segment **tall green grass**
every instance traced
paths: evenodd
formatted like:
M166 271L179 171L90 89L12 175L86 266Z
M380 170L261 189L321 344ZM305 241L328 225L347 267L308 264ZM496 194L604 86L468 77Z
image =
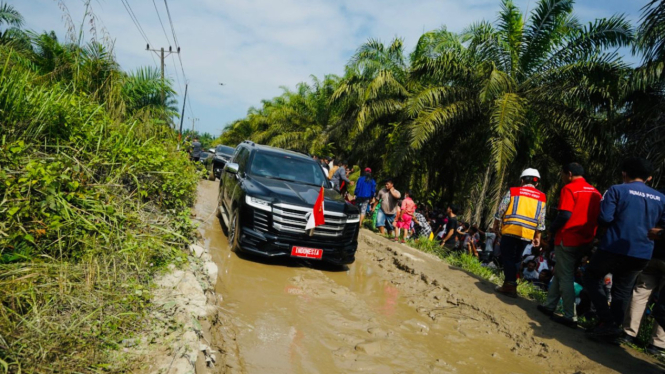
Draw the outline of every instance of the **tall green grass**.
M123 354L121 342L125 339L151 335L146 317L151 309L151 282L154 275L171 263L184 262L183 249L192 238L193 230L189 215L198 179L196 170L185 154L176 150L175 136L160 119L147 116L145 111L138 116L117 112L123 102L99 101L98 95L90 95L65 80L46 79L13 50L0 46L0 372L50 372L133 371L140 365Z

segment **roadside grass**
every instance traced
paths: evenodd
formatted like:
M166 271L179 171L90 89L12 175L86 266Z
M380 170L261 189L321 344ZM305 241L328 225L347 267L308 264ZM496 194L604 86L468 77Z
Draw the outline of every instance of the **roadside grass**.
M199 175L185 153L177 151L175 135L162 122L147 115L138 117L114 114L112 110L124 103L98 102L72 85L45 79L18 62L14 52L0 45L0 92L0 213L0 373L40 372L132 372L143 364L124 351L123 340L151 337L150 321L146 318L154 306L151 302L152 278L171 264L185 263L184 249L194 236L189 210L193 202Z

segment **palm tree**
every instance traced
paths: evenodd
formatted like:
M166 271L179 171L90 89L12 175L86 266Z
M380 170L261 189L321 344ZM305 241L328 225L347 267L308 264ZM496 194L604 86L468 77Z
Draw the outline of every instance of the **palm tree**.
M274 146L305 152L319 153L327 147L326 138L323 134L335 117L334 109L329 104L330 98L339 84L339 77L332 75L327 75L321 80L312 76L313 84L301 83L297 85L297 91L293 92L284 88L284 94L264 104L262 115L266 118L261 119L268 126L259 126L265 129L254 134L251 139ZM255 116L253 120L259 120Z
M390 143L398 141L399 137L390 137L399 123L403 120L404 106L409 93L406 87L408 72L408 66L403 50L403 43L401 39L395 39L387 46L377 40L371 40L360 47L347 65L344 79L331 98L331 104L339 108L340 116L337 122L328 133L332 142L338 145L338 154L347 156L360 163L374 167L384 166L383 170L392 168L387 164L389 153Z
M0 45L9 45L15 48L23 50L29 49L30 45L28 36L26 34L22 29L24 22L23 16L12 6L3 1L0 4Z
M482 180L482 193L477 200L481 205L485 201L484 194L492 184L492 199L495 204L506 180L512 180L527 165L558 172L556 163L579 158L588 159L591 151L598 155L613 139L609 126L619 107L618 98L627 73L627 67L616 54L608 49L630 45L633 37L631 27L623 17L616 16L581 26L573 14L573 0L540 0L527 20L510 0L503 0L497 23L482 22L472 25L460 35L454 35L442 30L424 35L414 53L410 78L419 88L409 101L411 146L416 152L431 143L446 139L449 144L464 144L466 139L473 139L474 147L482 155L480 172L475 174L477 180ZM555 175L546 175L544 179L554 186ZM453 146L451 152L458 150Z
M658 176L662 179L665 173L665 48L665 0L651 0L643 9L641 23L638 29L634 48L634 52L642 54L643 58L642 65L634 71L628 98L629 103L625 120L622 121L627 151L649 157L659 168Z

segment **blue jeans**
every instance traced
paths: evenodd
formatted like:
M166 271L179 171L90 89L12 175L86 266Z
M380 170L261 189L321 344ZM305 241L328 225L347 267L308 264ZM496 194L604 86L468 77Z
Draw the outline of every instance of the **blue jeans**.
M377 214L377 218L376 227L383 227L385 226L388 230L393 232L394 228L392 224L394 220L396 215L394 214L389 215L387 214L379 207L378 213Z

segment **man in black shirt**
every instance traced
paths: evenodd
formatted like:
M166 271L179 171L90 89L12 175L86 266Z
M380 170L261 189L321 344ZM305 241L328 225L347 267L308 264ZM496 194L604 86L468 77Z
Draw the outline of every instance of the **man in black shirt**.
M455 245L455 234L457 230L458 224L457 215L459 208L456 204L452 204L447 208L448 220L445 230L445 234L443 235L442 240L441 247L444 247L448 242L448 247L451 248Z

